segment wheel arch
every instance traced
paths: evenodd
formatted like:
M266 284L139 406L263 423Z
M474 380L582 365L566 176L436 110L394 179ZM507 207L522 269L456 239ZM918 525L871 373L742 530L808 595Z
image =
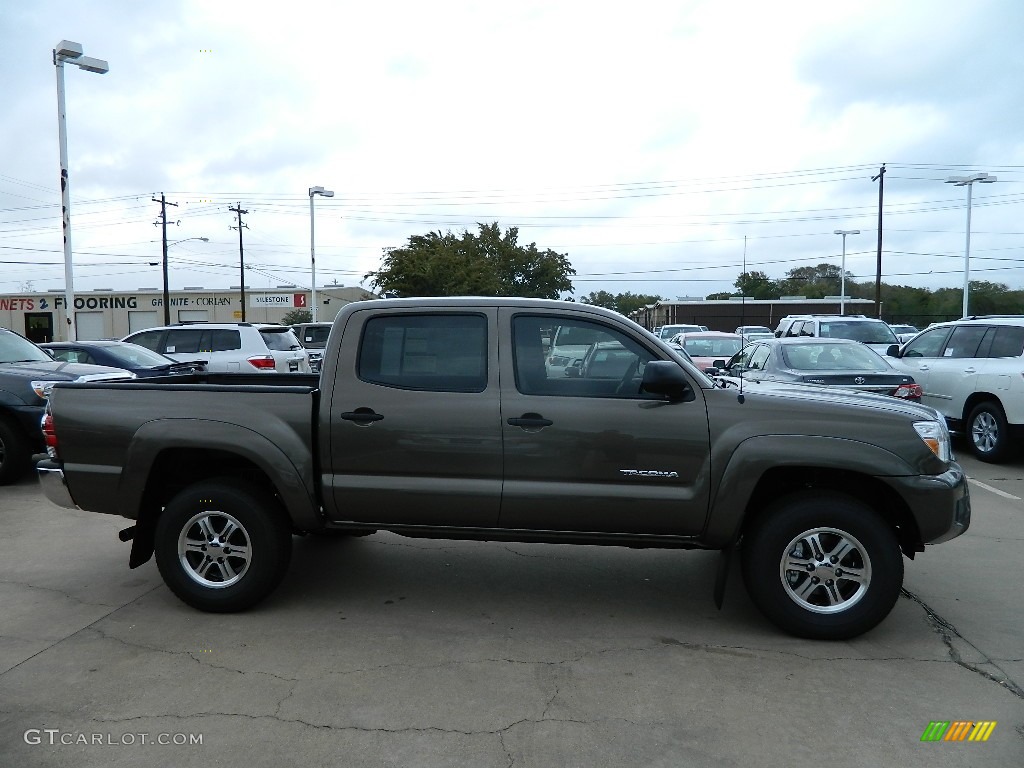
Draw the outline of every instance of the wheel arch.
M234 479L276 498L293 528L304 530L322 528L312 466L311 446L292 446L292 455L309 456L309 461L296 463L282 448L256 432L236 425L216 423L206 430L194 420L152 421L143 426L132 439L118 489L120 514L136 520L129 566L134 568L148 561L153 552L153 538L157 519L165 506L180 490L195 483L215 479Z

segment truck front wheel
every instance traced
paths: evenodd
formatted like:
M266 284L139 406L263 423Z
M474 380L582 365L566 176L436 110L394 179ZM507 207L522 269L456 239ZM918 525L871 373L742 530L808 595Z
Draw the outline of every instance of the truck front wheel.
M183 490L174 497L158 518L155 531L155 551L158 568L167 586L188 605L208 612L233 612L249 608L271 593L285 575L291 554L291 537L284 513L274 499L268 498L232 479L220 479L197 483Z
M860 501L839 493L817 491L797 493L774 502L744 535L742 546L743 577L753 602L768 619L786 631L801 637L836 640L849 639L870 630L889 614L899 596L903 581L903 559L894 531L880 515Z

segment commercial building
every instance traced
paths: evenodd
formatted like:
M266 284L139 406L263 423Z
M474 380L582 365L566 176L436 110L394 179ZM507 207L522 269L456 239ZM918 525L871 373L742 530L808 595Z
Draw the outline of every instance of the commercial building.
M76 293L74 317L77 336L81 340L121 338L135 331L164 324L163 290L154 288L132 291L97 290ZM68 322L63 289L53 291L10 294L0 294L0 326L13 330L38 343L68 340ZM237 289L205 289L198 286L168 292L171 323L200 322L229 322L242 320L241 290ZM288 312L309 307L310 291L284 285L275 289L255 290L247 286L245 290L245 321L279 323ZM317 320L332 321L343 306L354 301L376 298L374 294L360 287L327 286L317 290L318 309Z
M660 301L642 308L631 314L630 318L650 330L664 325L681 324L705 325L712 330L731 332L741 325L763 325L775 330L782 318L788 315L807 314L840 314L840 297L829 297L821 299L810 299L800 296L795 296L774 300L742 299L714 300L692 299L669 301ZM860 314L872 317L878 317L875 302L867 299L857 299L847 297L844 303L845 314Z

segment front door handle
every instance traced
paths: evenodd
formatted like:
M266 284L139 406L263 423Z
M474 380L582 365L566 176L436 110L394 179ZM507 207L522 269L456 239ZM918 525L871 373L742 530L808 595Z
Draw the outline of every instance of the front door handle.
M538 428L550 426L554 423L552 420L544 418L539 414L535 413L527 413L519 417L511 417L507 419L507 423L512 426L517 426L525 428Z
M342 412L341 419L355 422L361 424L367 424L376 421L382 420L385 416L374 412L371 408L361 407L352 412Z

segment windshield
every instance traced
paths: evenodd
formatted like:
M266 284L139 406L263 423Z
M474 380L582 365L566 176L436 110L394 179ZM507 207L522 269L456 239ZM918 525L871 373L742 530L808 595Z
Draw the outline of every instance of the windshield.
M849 339L865 343L892 344L899 343L889 325L881 321L862 321L824 321L820 323L820 337L825 338L840 338Z
M800 371L868 371L880 372L889 370L888 364L876 353L868 347L855 344L800 344L798 345L784 345L782 349L784 359L788 368Z
M139 345L131 343L125 343L116 345L104 346L103 349L120 362L135 366L149 367L173 364L176 361Z
M34 344L19 335L4 329L0 329L0 363L29 362L53 362L53 358Z

